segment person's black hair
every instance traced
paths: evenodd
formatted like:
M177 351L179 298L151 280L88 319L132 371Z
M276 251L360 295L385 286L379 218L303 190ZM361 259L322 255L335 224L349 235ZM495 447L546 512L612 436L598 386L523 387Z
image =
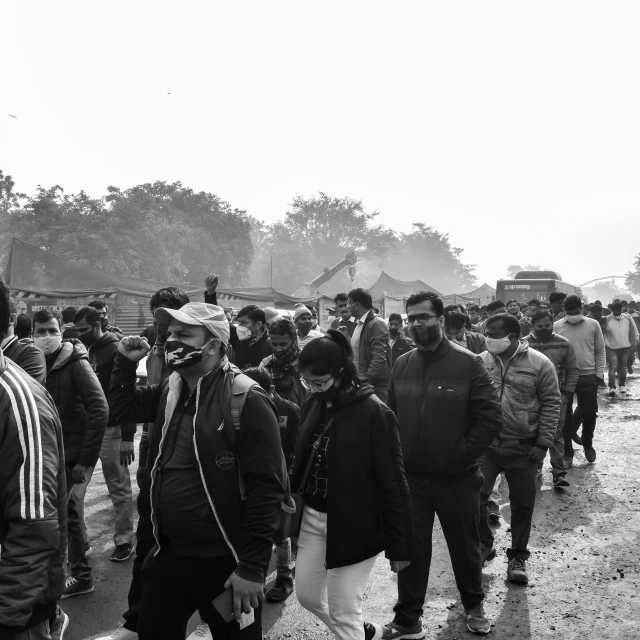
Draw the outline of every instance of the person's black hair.
M627 306L628 305L627 301L623 299L624 300L620 300L620 302L623 306Z
M533 315L531 319L532 325L535 325L535 323L543 319L548 318L553 322L554 318L549 310L537 310Z
M622 311L623 306L622 302L616 302L612 304L611 307L612 312Z
M439 317L444 315L444 305L442 300L436 293L423 291L410 295L406 302L406 306L407 312L410 306L411 307L426 301L430 301L436 315Z
M476 311L476 312L480 312L481 311L481 307L480 307L476 304L472 304L467 310L467 312Z
M71 306L63 309L61 314L62 320L65 324L73 322L73 319L78 310L76 307Z
M337 304L340 302L348 302L348 294L346 293L338 293L334 298L334 303Z
M488 311L488 305L482 305L479 310L480 312L484 311Z
M9 330L11 310L10 309L10 304L11 298L10 291L3 279L0 276L0 340L4 340L6 337Z
M595 303L591 305L590 310L592 312L594 311L598 311L602 312L603 310L603 308L601 304L599 304Z
M94 300L87 304L87 306L88 306L98 310L102 310L104 309L108 310L108 307L104 301L100 300Z
M293 340L297 340L297 333L295 325L289 320L285 318L276 321L271 324L269 328L269 335L279 335L283 336L286 335L290 336Z
M391 313L388 318L388 322L395 321L400 322L402 325L403 321L403 320L401 315L397 313Z
M273 380L271 373L267 369L259 367L250 367L243 370L243 373L259 384L262 389L268 394L270 393Z
M450 312L452 311L457 312L461 312L460 305L456 304L451 304L449 305L444 306L444 313Z
M99 313L95 307L87 306L82 308L78 311L74 317L73 322L77 323L83 320L90 326L93 327L97 321L98 322L101 323L101 318Z
M601 301L599 300L597 300L593 302L595 303L593 304L598 305L602 307L603 306Z
M528 308L528 303L524 302L519 304L521 311L529 309Z
M552 292L549 296L549 302L553 303L558 302L563 302L567 296L567 294L563 292Z
M36 323L40 323L43 324L55 319L60 327L60 317L49 309L41 309L34 314L33 321L33 327L35 328Z
M445 319L445 329L449 328L457 330L464 328L466 328L468 319L467 316L458 311L445 311L444 315Z
M506 306L504 302L500 300L495 300L488 304L487 308L489 312L493 312L501 308L505 308Z
M239 312L237 318L247 317L253 322L262 322L263 326L266 326L266 318L264 310L255 305L250 305L243 307Z
M519 306L520 306L518 301L514 299L513 299L506 301L506 304L507 308L510 304L515 303Z
M539 300L536 298L529 300L528 305L531 306L537 307L539 309L541 308L541 304Z
M582 307L582 300L576 295L569 295L564 301L563 306L565 310L569 311L573 311L581 307Z
M17 315L16 324L14 328L14 333L20 341L21 340L30 337L32 333L32 324L31 320L28 315L22 313Z
M380 311L378 307L372 307L373 312L377 315L379 315Z
M615 299L612 301L613 303L618 302L620 302L620 299L616 299L618 298Z
M164 304L171 309L177 310L190 302L189 296L181 289L174 287L167 287L160 289L153 294L150 299L149 304L152 311L159 308Z
M507 334L514 334L517 338L521 338L521 328L519 322L515 316L507 313L493 315L488 319L485 328L485 332L491 324L493 324L498 321L503 321L503 327L507 332Z
M360 385L366 382L359 374L353 359L353 352L350 341L342 332L335 330L329 330L325 336L309 342L302 350L299 357L299 367L301 371L308 370L314 375L325 375L330 374L335 377L342 375L341 389L346 389L352 385Z
M357 288L350 291L348 295L348 299L358 303L368 310L371 310L373 306L372 297L368 290L363 288Z

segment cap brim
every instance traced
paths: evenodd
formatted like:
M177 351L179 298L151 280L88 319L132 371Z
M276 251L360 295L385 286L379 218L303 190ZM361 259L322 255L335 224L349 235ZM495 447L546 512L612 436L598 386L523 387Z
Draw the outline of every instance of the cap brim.
M204 326L203 323L193 318L180 310L169 309L160 307L156 310L154 315L155 319L162 323L167 325L171 323L171 320L175 320L184 324L195 326Z

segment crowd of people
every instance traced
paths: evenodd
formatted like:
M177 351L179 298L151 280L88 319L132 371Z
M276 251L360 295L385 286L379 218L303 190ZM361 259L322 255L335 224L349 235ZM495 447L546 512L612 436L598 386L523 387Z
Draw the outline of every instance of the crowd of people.
M273 308L243 307L235 317L217 304L217 276L208 276L203 302L192 302L180 288L162 288L149 299L154 323L137 336L127 336L110 324L106 305L101 300L57 314L41 309L31 319L19 313L4 282L0 283L0 637L10 640L63 638L70 621L59 601L95 591L89 556L92 551L84 517L85 493L99 459L114 510L113 562L134 561L121 626L102 640L185 640L189 618L198 611L200 623L189 640L236 637L262 640L262 602L284 602L295 589L300 604L318 617L339 640L420 640L425 637L422 618L430 571L435 516L441 523L469 631L488 634L492 626L484 611L483 566L497 556L493 524L500 519L500 484L507 482L511 508L511 545L507 550L507 580L527 585L529 544L538 480L548 453L554 489L568 488L576 445L589 463L594 463L599 387L623 395L639 349L640 304L618 300L607 306L556 292L546 301L494 301L486 306L445 304L434 292L416 292L406 300L406 314L382 319L365 288L335 296L336 317L327 331L319 327L317 309L299 304L289 319ZM364 619L363 602L367 581L381 552L398 575L394 618L383 626ZM138 455L136 525L129 466ZM266 591L265 578L275 552L276 580ZM146 357L147 383L138 384L137 369ZM140 425L139 451L133 440Z

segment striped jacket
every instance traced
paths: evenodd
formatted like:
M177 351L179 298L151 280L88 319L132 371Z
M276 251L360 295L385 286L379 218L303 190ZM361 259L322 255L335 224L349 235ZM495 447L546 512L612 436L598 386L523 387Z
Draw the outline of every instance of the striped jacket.
M577 384L579 371L576 353L570 341L566 338L560 335L553 333L551 338L546 342L541 342L533 332L523 338L529 343L530 347L542 353L549 358L554 365L557 373L560 390L562 393L573 394Z
M0 543L2 551L0 558L0 638L9 639L53 615L64 584L64 557L67 544L66 507L67 500L62 432L55 405L46 390L4 355L0 349Z

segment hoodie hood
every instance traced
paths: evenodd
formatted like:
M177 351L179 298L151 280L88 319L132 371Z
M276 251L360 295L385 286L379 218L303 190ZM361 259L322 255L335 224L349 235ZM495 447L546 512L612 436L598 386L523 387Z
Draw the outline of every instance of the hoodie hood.
M88 362L88 354L87 350L79 340L75 339L70 339L68 340L64 340L54 363L49 372L50 373L56 370L60 369L68 363L76 361L85 358Z
M108 333L104 333L102 337L97 340L92 346L91 344L90 350L98 350L112 343L118 343L120 340L117 334L109 332Z

